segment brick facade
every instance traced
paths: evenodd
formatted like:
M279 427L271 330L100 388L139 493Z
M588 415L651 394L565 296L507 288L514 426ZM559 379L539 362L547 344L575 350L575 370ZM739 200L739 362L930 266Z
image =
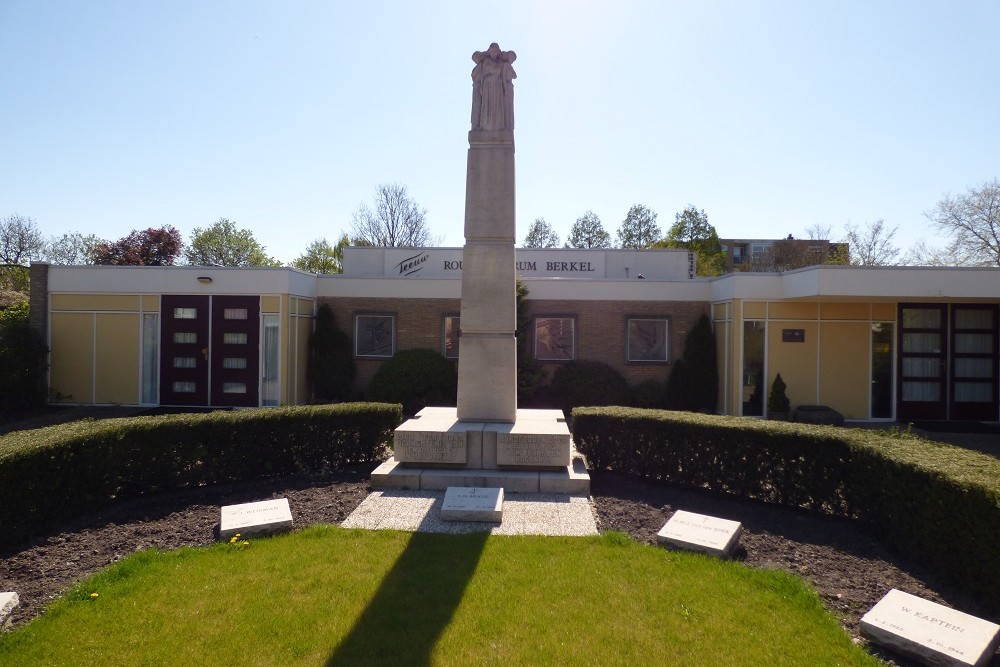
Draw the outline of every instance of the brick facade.
M646 379L666 381L674 360L682 357L685 337L698 318L709 309L705 302L540 300L528 298L528 305L532 316L559 316L575 318L576 359L604 362L621 373L632 387ZM354 340L354 316L360 314L390 314L396 317L396 350L427 348L442 352L444 316L460 314L460 299L424 299L320 297L319 302L331 305L337 325ZM668 318L669 358L671 363L643 363L626 361L627 321L629 317ZM362 394L384 361L356 358L355 391ZM547 362L542 364L550 377L561 362Z

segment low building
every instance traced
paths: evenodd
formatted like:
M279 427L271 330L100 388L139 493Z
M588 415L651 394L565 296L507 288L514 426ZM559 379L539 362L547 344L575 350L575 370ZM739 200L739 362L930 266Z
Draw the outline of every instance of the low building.
M796 239L790 236L785 239L721 239L720 241L727 256L727 271L750 271L763 272L784 271L819 264L847 264L849 259L849 244L826 240Z
M618 370L633 386L646 379L665 381L683 350L686 334L702 314L710 315L717 339L720 413L763 417L768 386L779 371L786 382L792 406L826 404L853 420L928 419L1000 420L998 401L1000 270L965 268L868 268L822 265L775 273L733 273L714 278L695 278L694 255L682 250L633 251L617 250L518 249L516 262L528 292L530 349L548 372L573 359L599 360ZM50 401L75 404L256 406L304 403L310 399L306 371L312 318L318 305L330 304L339 327L350 335L358 370L355 389L361 394L379 367L399 349L431 348L457 360L462 264L461 248L396 249L347 248L344 257L345 274L319 276L285 268L236 269L204 267L67 267L38 264L32 266L32 319L50 344Z

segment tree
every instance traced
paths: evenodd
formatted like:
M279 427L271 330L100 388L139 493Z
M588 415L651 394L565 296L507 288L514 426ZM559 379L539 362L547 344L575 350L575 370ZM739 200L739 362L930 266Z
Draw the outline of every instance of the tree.
M526 248L553 248L560 246L560 239L549 224L542 218L538 218L531 224L522 246Z
M185 252L185 257L190 264L204 266L250 267L257 266L279 266L280 262L268 256L264 247L255 239L250 229L237 229L236 224L227 218L221 218L207 229L195 228L192 233L191 241Z
M0 264L9 265L26 265L33 260L41 258L45 247L45 241L34 219L17 214L13 214L0 219Z
M347 234L343 234L335 246L331 246L324 237L311 243L306 249L305 253L294 260L291 265L302 270L320 274L342 274L343 248L351 244Z
M657 214L644 205L634 204L629 210L617 233L618 246L622 248L633 248L637 249L648 248L660 238L662 234L660 227L656 224Z
M712 324L704 312L686 336L683 357L675 362L667 383L668 408L691 411L714 412L717 406L718 387L717 350Z
M579 218L578 218L572 227L566 245L573 248L611 248L611 237L603 226L598 216L593 211L589 210Z
M44 399L45 367L45 345L40 335L30 327L29 319L30 309L27 300L0 310L0 368L4 369L0 376L0 415L7 413L16 413L21 410L41 405Z
M356 370L350 337L337 327L333 311L329 304L323 304L318 308L315 321L315 328L310 339L310 355L308 363L308 375L313 388L314 398L319 401L347 401L350 397Z
M98 246L110 243L106 240L92 234L84 235L78 232L73 232L57 237L52 237L45 250L45 257L48 262L58 265L89 265L95 263L94 253Z
M353 216L352 237L355 241L363 241L369 245L380 247L425 247L433 244L426 220L426 211L409 197L406 186L396 183L376 186L372 209L362 203Z
M704 210L699 211L692 204L675 215L675 221L662 241L656 243L653 247L683 248L696 253L697 259L697 275L702 276L712 276L721 275L726 272L726 253L722 250L722 246L715 228L710 224Z
M898 247L891 244L899 226L888 229L882 218L861 228L849 223L845 226L846 238L849 247L850 259L850 264L856 266L884 266L893 265L900 251Z
M955 265L970 266L1000 266L1000 182L995 178L969 190L964 194L955 196L947 195L930 211L924 214L942 234L950 238L945 253L954 260Z
M174 264L181 251L183 244L180 232L169 224L159 229L134 230L129 235L114 242L101 243L93 249L93 264L110 265L169 266Z
M832 226L828 225L823 225L820 223L816 223L806 229L809 240L829 240L832 233Z

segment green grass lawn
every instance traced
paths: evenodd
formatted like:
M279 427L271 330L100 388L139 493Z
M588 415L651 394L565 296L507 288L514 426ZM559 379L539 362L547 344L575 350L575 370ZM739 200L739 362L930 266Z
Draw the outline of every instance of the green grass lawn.
M0 636L0 664L5 665L439 665L878 665L877 661L855 645L802 581L783 572L754 570L735 563L641 545L615 533L593 538L462 536L343 529L323 525L280 537L256 540L242 549L226 543L209 548L135 554L77 587L26 627Z

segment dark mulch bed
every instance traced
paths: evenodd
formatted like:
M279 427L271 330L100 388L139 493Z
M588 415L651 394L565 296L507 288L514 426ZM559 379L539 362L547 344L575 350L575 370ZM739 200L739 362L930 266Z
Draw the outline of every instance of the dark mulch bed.
M812 513L657 485L606 473L595 473L591 490L601 531L624 531L640 542L655 543L655 535L676 508L742 521L744 530L737 558L752 566L783 569L804 577L819 593L827 607L840 618L846 630L858 641L858 620L881 596L894 587L994 621L998 618L982 605L917 565L892 551L853 522ZM39 615L45 606L78 580L136 551L148 548L169 549L213 543L221 505L288 496L297 528L314 523L340 523L368 495L371 465L318 478L296 477L196 489L134 500L65 525L47 537L0 555L0 590L16 590L22 600L12 619L16 627ZM909 663L872 649L883 658L904 666ZM1000 656L991 664L1000 666Z

